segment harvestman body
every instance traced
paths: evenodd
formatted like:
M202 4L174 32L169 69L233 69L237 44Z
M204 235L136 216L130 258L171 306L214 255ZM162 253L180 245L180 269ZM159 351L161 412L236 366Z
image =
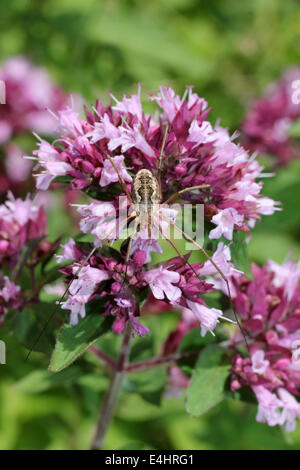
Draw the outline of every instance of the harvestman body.
M149 238L151 238L151 229L153 221L153 213L158 210L159 198L159 185L157 180L148 169L143 169L138 171L133 180L132 187L132 197L135 207L136 214L139 219L140 230L143 231L148 229Z

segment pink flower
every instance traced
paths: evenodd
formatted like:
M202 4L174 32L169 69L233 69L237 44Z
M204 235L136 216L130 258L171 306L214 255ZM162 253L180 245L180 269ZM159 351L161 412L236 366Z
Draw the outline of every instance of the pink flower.
M83 233L93 233L99 224L104 221L109 217L116 217L116 210L114 204L110 202L105 202L95 201L90 204L78 205L78 212L82 217L80 223L80 228Z
M87 134L87 137L92 137L91 142L92 144L96 143L100 140L105 138L107 139L111 139L118 138L120 134L118 128L113 125L110 120L108 114L105 113L103 117L100 121L101 122L95 122L94 128L91 132Z
M293 297L296 288L300 277L300 261L295 264L294 260L290 260L285 263L281 265L273 261L269 261L267 264L267 269L274 274L273 280L273 284L277 287L284 286L284 292L289 301Z
M143 115L141 102L140 99L140 85L139 88L139 94L137 95L133 95L127 99L127 95L123 95L123 100L119 101L112 95L111 95L114 100L115 100L117 104L112 107L113 110L122 114L132 114L133 116L137 116L138 119L141 120Z
M253 390L256 395L258 402L258 412L256 418L257 421L262 423L266 421L269 426L274 426L282 423L280 408L282 407L282 401L273 393L272 393L264 387L260 385L261 386L254 386Z
M235 296L235 286L233 282L233 278L235 274L243 274L231 263L231 254L229 246L225 246L223 242L218 242L217 249L212 256L212 260L214 263L224 275L228 282L230 290L232 296ZM212 263L209 259L203 265L198 271L198 274L202 276L208 276L206 280L213 285L216 290L220 290L226 295L228 295L228 288L227 284L224 279L220 274L220 273Z
M70 310L70 324L75 326L78 322L78 315L82 318L84 318L86 314L85 309L85 304L86 304L88 300L87 296L82 296L76 295L78 296L69 296L67 300L61 304L61 308L66 310Z
M119 182L119 178L114 168L109 160L105 160L102 173L101 172L100 186L104 187L112 183L113 182ZM114 157L113 156L112 160L118 169L125 181L131 183L132 179L128 172L127 172L126 168L123 167L124 157L125 156L119 155Z
M231 257L230 248L222 242L218 242L217 249L213 254L212 259L214 262L224 274L226 277L235 272L240 272L230 263ZM209 259L203 265L199 271L199 275L200 274L205 276L213 274L217 274L219 276L218 272Z
M290 136L289 131L293 122L300 118L300 104L293 100L293 95L295 91L293 84L295 81L300 79L300 67L295 67L286 70L282 76L274 83L269 86L264 96L255 100L246 114L242 127L244 135L243 142L246 147L253 151L270 155L276 157L276 165L286 165L292 158L296 158L298 153L296 144Z
M209 332L214 335L213 331L216 327L217 323L219 323L219 318L226 319L222 314L222 311L214 308L209 308L199 303L194 302L187 300L188 307L194 314L200 323L201 329L201 336L205 336L208 330Z
M58 282L55 284L49 284L45 285L44 290L47 294L54 295L61 297L64 293L66 289L66 287L64 283L62 282Z
M4 81L6 86L6 104L0 107L0 141L3 143L8 140L13 133L18 134L33 130L43 134L52 134L57 126L55 118L45 109L49 107L55 112L63 106L66 101L66 97L62 89L52 82L45 70L34 65L24 57L20 56L16 56L9 59L3 63L0 69L0 80Z
M48 189L51 182L58 176L62 176L66 174L73 169L68 163L62 160L59 152L46 141L42 141L38 144L40 148L32 153L37 156L38 161L38 165L43 167L44 171L36 175L37 179L37 189L44 190Z
M161 232L169 237L170 227L176 223L176 220L178 215L178 211L174 208L166 206L162 206L157 209L156 218L156 219L153 224L153 228L152 230L153 234L157 236L158 237Z
M6 313L9 308L17 309L21 304L21 288L13 282L9 280L8 276L4 276L4 277L0 279L0 324L3 320L2 316Z
M0 121L0 144L3 144L9 140L12 134L13 130L13 129L12 125L7 122L3 119L1 120Z
M160 91L157 97L151 97L151 100L155 100L158 104L164 111L163 118L168 121L173 121L177 113L181 106L182 102L179 96L175 94L174 90L173 90L164 86L160 88Z
M280 425L285 425L286 432L291 432L295 430L296 426L296 418L300 418L300 403L286 390L282 388L278 388L277 394L269 392L264 386L255 386L253 389L257 397L259 405L256 420L259 422L267 422L269 426Z
M186 375L182 372L180 368L176 366L170 366L168 370L168 381L167 388L164 394L164 398L167 399L176 398L180 398L184 389L188 387L189 381L189 380Z
M133 240L130 253L133 254L137 252L138 251L142 251L146 254L145 258L144 263L150 263L151 261L151 252L160 253L160 254L163 252L161 247L158 241L154 238L149 239L148 237L148 233L145 232L147 231L139 231L136 236Z
M252 356L251 361L252 359L252 366L253 372L257 373L258 374L264 374L266 370L270 363L269 361L264 359L265 355L264 351L262 350L257 350Z
M189 129L189 135L187 141L195 143L194 147L198 146L198 145L210 142L213 142L215 139L214 131L211 124L207 121L203 121L199 127L197 120L194 120L191 124L190 128Z
M218 214L214 215L211 221L217 225L217 227L210 231L209 237L210 239L219 238L223 235L229 240L232 240L233 231L235 226L239 226L242 224L243 218L234 208L228 208L218 212Z
M6 171L9 178L14 182L22 182L26 180L29 176L31 172L31 164L28 160L24 159L24 156L22 150L14 144L8 144L5 148L6 157L5 162Z
M15 199L11 192L9 193L7 201L0 207L0 212L4 220L8 222L17 221L21 225L25 225L28 221L32 220L32 221L36 220L38 211L39 208L30 200L28 195L24 201L20 199Z
M109 279L109 274L104 270L93 268L89 266L84 266L78 274L77 279L73 280L69 288L69 296L67 300L61 304L61 309L66 309L71 311L70 320L71 325L74 325L78 323L78 315L84 318L86 313L85 310L85 305L102 281ZM79 271L79 266L73 266L73 276Z
M133 328L134 332L134 336L135 334L141 337L146 336L144 335L149 335L149 329L140 323L137 319L133 314L129 314L129 319Z
M79 214L83 217L80 222L80 228L83 233L90 233L96 237L95 242L97 245L105 240L114 240L118 238L126 225L127 217L127 208L128 202L126 197L120 197L117 205L111 202L107 202L95 201L87 205L77 205Z
M275 205L279 204L279 203L271 199L266 197L263 197L258 199L258 213L260 214L267 215L271 215L276 211L283 210Z
M58 111L59 121L59 128L62 132L66 132L71 136L75 138L80 134L84 133L82 124L81 123L79 119L78 114L74 109L69 106L67 106L63 109Z
M72 282L70 286L69 291L71 295L80 295L78 296L86 295L90 296L94 291L97 285L103 281L109 279L108 273L104 270L93 268L89 266L84 266L80 271L77 278ZM74 276L77 272L79 267L75 266L73 269Z
M145 156L151 157L155 157L155 154L153 150L146 140L142 135L138 125L134 125L133 128L119 127L120 135L121 136L111 139L108 145L108 149L112 151L120 147L122 152L125 152L133 147L139 150L145 154Z
M75 242L72 238L68 238L70 239L63 245L61 245L62 249L62 251L60 255L55 255L55 257L58 263L62 263L62 262L71 260L75 258L75 254L74 250L75 246Z
M38 238L46 235L47 229L46 217L43 208L39 207L35 201L30 200L29 195L27 197L24 201L20 199L15 199L13 195L9 193L8 198L4 204L0 205L0 261L9 260L13 266L16 261L16 256L20 251L25 243L32 239Z
M285 424L285 429L287 432L291 432L295 430L296 426L296 418L300 418L300 403L296 400L294 396L292 395L286 390L282 388L278 388L278 395L282 403L283 408L282 415L282 423Z
M162 267L158 269L154 269L150 270L143 274L143 278L149 285L153 294L155 298L162 300L166 297L169 301L174 302L178 301L181 296L181 290L173 285L178 283L180 279L179 273L167 270Z

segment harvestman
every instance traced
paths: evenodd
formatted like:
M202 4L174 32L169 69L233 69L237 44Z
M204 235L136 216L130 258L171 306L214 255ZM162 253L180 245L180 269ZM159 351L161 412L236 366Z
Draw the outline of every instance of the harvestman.
M148 169L142 169L134 176L130 195L125 180L111 157L107 154L107 158L116 172L120 183L130 203L131 215L121 223L127 223L130 219L134 221L133 231L129 238L125 261L126 269L123 284L127 281L127 269L133 240L139 229L148 231L149 238L151 238L153 227L156 227L163 238L169 243L179 256L190 268L196 277L201 278L193 267L178 249L174 243L165 233L159 220L163 220L168 223L205 255L225 282L227 289L230 302L236 321L243 336L248 350L248 344L245 334L237 316L232 300L229 282L225 275L201 245L196 242L186 233L177 226L174 222L163 217L159 212L161 207L166 206L177 199L183 194L194 190L209 189L211 185L203 184L183 189L175 193L165 201L161 203L162 195L161 176L163 155L168 128L166 127L160 153L158 165L157 178ZM67 287L30 350L25 360L27 360L32 351L39 341L47 326L57 311L61 302L67 294L72 283L85 265L98 248L98 244L91 251L78 268ZM119 229L120 223L110 231L98 242L103 242L107 241L111 234Z

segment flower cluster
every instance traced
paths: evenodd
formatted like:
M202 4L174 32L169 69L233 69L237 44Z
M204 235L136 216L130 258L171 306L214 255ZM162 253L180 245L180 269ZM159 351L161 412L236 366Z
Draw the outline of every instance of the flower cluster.
M5 159L4 163L6 172L8 178L16 184L25 182L31 174L32 167L31 162L27 159L25 159L22 151L15 143L10 143L5 146Z
M291 68L286 71L281 78L268 89L266 95L258 99L253 103L245 117L242 127L244 138L243 144L250 150L275 156L279 165L285 165L293 158L299 155L299 150L289 134L289 130L293 122L300 118L300 101L299 97L300 73L300 68ZM298 84L298 90L294 87Z
M60 87L53 83L45 70L34 65L24 57L16 56L5 61L0 68L0 90L2 102L0 109L0 143L1 147L0 172L0 194L4 196L8 190L13 190L15 195L23 195L25 182L28 182L31 177L32 164L29 159L24 159L24 150L20 148L16 142L11 142L14 137L35 131L44 135L53 134L57 126L57 122L54 116L48 111L48 107L55 111L64 106L67 102L66 95Z
M45 281L40 278L40 272L36 268L41 266L43 262L45 267L57 249L59 244L59 240L51 242L47 237L48 230L46 214L44 209L44 205L47 193L37 194L33 200L31 199L29 193L23 201L21 198L15 198L11 192L9 192L6 201L0 205L0 323L4 318L4 314L10 309L23 309L28 302L31 305L39 301L39 295ZM22 285L26 275L30 276L31 282L31 289L26 288Z
M52 82L44 69L35 66L25 58L21 56L11 58L4 62L0 69L0 80L5 83L6 103L0 106L0 143L2 144L8 141L13 134L19 134L25 131L35 131L47 135L53 133L57 125L55 118L48 112L47 107L51 107L52 110L56 110L65 105L66 99L64 92L56 85Z
M40 238L47 234L47 225L46 216L43 208L38 205L37 201L32 201L28 195L25 200L19 199L15 199L11 192L9 193L8 198L4 204L0 205L0 263L9 262L10 267L14 266L17 260L18 255L24 244L31 240Z
M254 391L259 405L257 417L258 422L266 422L271 426L278 424L285 425L287 431L293 431L296 425L296 418L300 418L300 404L297 400L300 394L300 363L297 354L300 344L300 287L298 283L300 276L300 263L295 263L291 260L281 265L270 260L263 268L252 265L253 281L240 274L234 273L232 280L235 287L234 301L237 312L242 319L242 324L249 337L250 358L245 358L239 353L234 356L232 367L232 376L231 387L234 391L244 386L249 387ZM239 333L232 340L233 349L242 340Z
M160 153L164 142L162 165L162 191L164 200L180 190L205 184L209 187L184 193L183 199L193 204L204 204L205 218L217 226L210 233L210 238L218 238L223 235L231 241L234 229L248 231L263 214L268 215L274 212L276 204L270 199L261 195L262 182L257 179L263 176L261 167L248 154L245 149L234 142L228 131L218 125L214 127L206 120L209 112L206 101L193 93L191 87L187 89L185 94L181 99L171 88L162 87L157 96L151 96L150 100L155 101L161 110L157 117L143 113L139 95L125 96L120 102L112 96L113 102L105 107L99 100L92 111L86 108L86 120L79 119L78 115L70 106L58 112L60 136L51 144L43 140L38 143L39 148L33 153L37 159L37 168L41 169L36 176L38 189L48 189L50 183L58 177L69 177L71 189L81 189L98 199L107 200L107 191L111 194L111 203L116 204L119 196L126 194L118 183L119 177L107 155L111 158L129 189L134 174L141 169L148 169L157 177Z
M21 291L20 287L13 282L9 280L8 276L4 276L0 281L0 323L2 323L5 314L8 308L12 308L17 309L21 304Z
M71 238L62 248L62 253L58 258L58 262L73 260L72 264L61 270L66 276L70 283L68 299L61 305L63 309L71 310L71 324L76 324L79 316L84 317L86 313L86 305L92 300L102 300L104 304L103 315L113 315L115 319L113 328L116 333L122 333L125 322L129 318L136 333L140 335L147 333L147 329L141 325L136 319L140 314L139 306L136 300L136 295L144 295L149 298L149 289L153 298L176 308L184 308L194 319L196 325L201 325L202 336L208 331L213 332L220 318L224 318L221 311L207 306L200 296L204 293L214 291L213 286L201 279L203 268L205 276L205 265L200 263L194 264L186 264L188 256L184 259L177 257L167 261L162 266L150 268L144 263L148 253L142 250L136 250L126 266L124 256L111 250L112 257L101 248L97 249L86 265L81 266L88 254L87 247L76 244Z

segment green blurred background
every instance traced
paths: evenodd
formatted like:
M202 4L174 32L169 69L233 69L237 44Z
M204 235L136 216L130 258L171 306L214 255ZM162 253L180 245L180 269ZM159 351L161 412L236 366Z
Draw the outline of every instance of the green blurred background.
M24 54L34 62L45 67L53 78L69 92L80 93L89 104L99 97L107 102L107 91L111 90L116 96L136 91L136 83L142 83L142 97L162 85L172 85L180 95L186 85L195 84L195 91L206 98L212 108L211 121L221 118L221 124L233 130L239 127L249 100L258 95L289 66L300 64L300 10L298 0L201 0L106 0L43 0L12 0L8 3L0 2L0 61L12 55ZM89 447L101 398L107 385L101 367L89 353L73 367L61 387L46 371L49 359L33 353L29 362L24 363L25 351L10 336L4 325L1 330L1 338L7 342L7 365L0 365L0 449L84 449ZM108 434L105 448L188 449L300 449L300 427L291 435L255 422L256 407L226 400L198 420L185 414L183 398L166 401L159 407L140 397L128 382L117 415ZM265 218L254 231L249 246L251 260L262 263L271 258L281 263L289 253L300 256L299 178L300 166L296 160L289 167L279 170L275 179L266 182L263 194L283 202L284 211ZM52 211L50 215L50 233L61 232L65 216ZM164 338L176 318L167 315L159 326L159 337ZM153 389L162 376L158 373L151 378L150 383ZM156 329L155 323L149 319L149 327Z

